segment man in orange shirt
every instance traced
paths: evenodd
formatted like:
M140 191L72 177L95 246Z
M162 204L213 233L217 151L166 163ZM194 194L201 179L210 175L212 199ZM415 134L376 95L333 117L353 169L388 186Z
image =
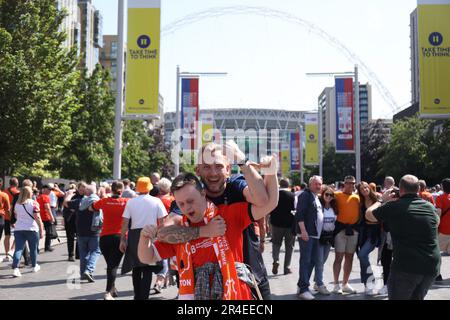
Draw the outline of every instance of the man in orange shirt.
M360 220L361 215L360 210L360 200L358 195L354 193L356 181L355 177L351 176L346 176L344 180L344 186L343 191L339 191L335 192L335 196L338 208L338 212L335 230L335 260L333 266L334 281L335 285L333 291L335 293L357 293L348 283L349 277L352 270L353 260L354 254L356 250L358 242L358 230L357 226ZM341 289L339 283L339 278L342 262L345 256L344 269L343 267L344 275Z
M45 246L44 250L50 252L54 250L51 247L51 237L50 237L52 225L55 221L55 219L52 214L51 209L50 203L50 199L49 195L51 191L51 187L48 185L43 185L41 192L37 199L38 204L39 202L41 219L44 225L45 230L46 234L45 241Z
M7 193L1 191L1 190L3 186L3 180L4 179L0 178L0 239L1 239L3 232L4 227L5 229L5 221L7 216L9 219L10 211L10 202ZM6 254L5 260L9 261L9 258L8 253L9 249L5 251L5 256ZM5 235L5 240L6 238L6 233ZM6 246L5 249L7 249Z
M435 205L434 199L431 193L427 192L426 189L426 184L425 180L419 180L419 184L420 188L419 195L422 199L427 201L434 205Z

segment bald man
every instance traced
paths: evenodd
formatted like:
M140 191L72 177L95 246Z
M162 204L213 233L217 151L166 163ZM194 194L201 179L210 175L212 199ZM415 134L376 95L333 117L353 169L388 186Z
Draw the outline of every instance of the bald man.
M390 300L423 300L439 272L440 264L440 254L438 242L438 232L439 218L433 205L419 197L419 179L412 175L406 175L401 178L399 186L400 190L400 198L392 189L388 189L382 196L383 206L378 202L367 209L366 214L366 220L374 222L382 221L390 230L393 243L393 260L388 281L388 296Z

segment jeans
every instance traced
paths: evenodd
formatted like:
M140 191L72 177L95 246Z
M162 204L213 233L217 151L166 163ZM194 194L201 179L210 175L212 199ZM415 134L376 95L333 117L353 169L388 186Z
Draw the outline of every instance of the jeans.
M372 243L371 239L367 239L365 243L362 245L357 254L360 262L361 283L365 284L370 276L373 272L371 269L369 274L368 270L370 266L369 256L371 252L375 249L376 245Z
M151 286L152 276L153 272L152 271L152 267L148 266L143 267L136 267L132 269L132 274L134 293L134 300L148 300Z
M285 249L284 266L284 270L290 267L292 255L294 247L295 241L295 237L292 232L292 228L282 228L272 225L272 257L274 262L279 262L279 255L282 243L284 238Z
M39 232L35 231L18 230L14 232L15 238L15 250L13 258L13 262L12 267L17 268L23 253L23 250L27 241L30 249L30 253L32 265L32 267L36 267L37 254L37 250L39 239Z
M436 276L414 274L393 270L391 270L388 282L388 296L389 300L423 300L434 281Z
M107 279L106 292L110 292L115 286L115 281L117 276L117 272L120 262L122 258L123 254L119 249L120 241L120 235L108 235L100 237L100 248L103 255L105 259L107 266Z
M319 250L320 244L318 239L309 238L307 242L303 241L300 237L299 241L300 249L300 260L299 279L297 285L299 288L299 294L309 291L309 280L311 276L313 268L318 265L319 259Z
M331 248L331 244L323 245L319 243L318 254L318 260L315 266L314 267L315 273L314 280L317 285L317 286L321 286L324 284L323 281L323 275L324 265L328 257Z
M92 237L79 237L78 242L80 258L80 273L83 274L86 272L91 274L94 272L98 258L100 254L99 241L99 236L94 236Z

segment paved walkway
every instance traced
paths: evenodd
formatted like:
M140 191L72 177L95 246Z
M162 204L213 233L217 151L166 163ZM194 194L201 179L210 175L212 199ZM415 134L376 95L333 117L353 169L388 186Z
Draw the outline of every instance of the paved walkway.
M33 274L30 268L21 268L23 277L19 278L12 278L11 263L0 263L0 300L14 299L63 300L90 300L103 299L103 295L106 285L106 264L103 257L99 258L95 275L96 283L89 283L85 281L72 283L79 269L78 259L75 263L67 261L67 251L64 233L61 229L61 244L53 240L55 250L53 252L41 253L38 257L38 262L41 266L41 271ZM298 278L298 264L299 254L297 241L292 261L293 274L287 275L272 275L271 243L268 239L264 254L270 282L273 298L279 300L296 300L296 285ZM359 261L355 256L353 268L350 279L350 283L359 293L351 295L338 295L322 296L316 295L317 299L334 300L375 300L386 299L386 296L366 297L363 292L363 286L360 282ZM450 257L445 255L442 259L442 273L444 280L441 284L433 286L425 299L450 300ZM123 276L119 276L116 283L120 300L128 300L133 299L133 291L131 273ZM332 290L332 265L334 258L334 252L332 251L326 263L324 270L324 281ZM160 300L175 299L177 292L176 285L163 290L161 294L151 295L149 299L156 299ZM376 251L371 254L371 260L374 264L376 257ZM284 252L283 250L280 257L282 262ZM284 270L281 263L279 270Z

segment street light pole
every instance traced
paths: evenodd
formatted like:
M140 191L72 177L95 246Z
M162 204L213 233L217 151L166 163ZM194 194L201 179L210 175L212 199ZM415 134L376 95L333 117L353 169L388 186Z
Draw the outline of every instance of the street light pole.
M122 145L122 121L123 99L123 75L124 53L123 29L124 23L124 0L118 0L118 62L117 85L116 101L115 116L114 128L115 134L115 143L113 163L113 178L116 180L121 179Z
M181 140L181 129L180 131L181 126L180 95L180 80L184 77L189 77L212 76L225 76L228 74L225 72L180 72L179 64L177 67L177 73L176 80L177 78L176 90L176 121L175 130L180 136L178 140L180 146ZM180 162L180 157L178 153L175 160L175 176L178 176L179 172Z
M359 182L361 181L361 168L360 145L360 123L359 100L359 86L358 71L358 67L359 66L355 65L354 72L333 72L311 73L306 73L307 76L350 76L354 77L355 84L354 89L354 111L355 115L354 118L355 126L354 130L355 152L355 161L356 181ZM323 163L322 128L322 113L320 109L320 102L318 107L319 119L319 131L320 129L319 138L319 153L320 165L319 170L321 176L323 173L322 167Z
M180 125L181 120L180 115L180 108L179 104L180 96L179 89L180 83L180 72L179 65L177 65L176 74L176 82L177 80L176 87L176 118L175 133L176 131L179 136L178 137L178 142L181 143L180 138L181 138ZM179 155L178 153L175 159L175 177L179 175Z
M361 162L360 139L360 112L359 103L360 105L359 96L359 88L358 71L358 67L359 66L355 65L354 77L355 77L355 98L354 102L355 108L355 115L356 113L355 120L355 146L356 168L356 181L359 182L361 181Z

